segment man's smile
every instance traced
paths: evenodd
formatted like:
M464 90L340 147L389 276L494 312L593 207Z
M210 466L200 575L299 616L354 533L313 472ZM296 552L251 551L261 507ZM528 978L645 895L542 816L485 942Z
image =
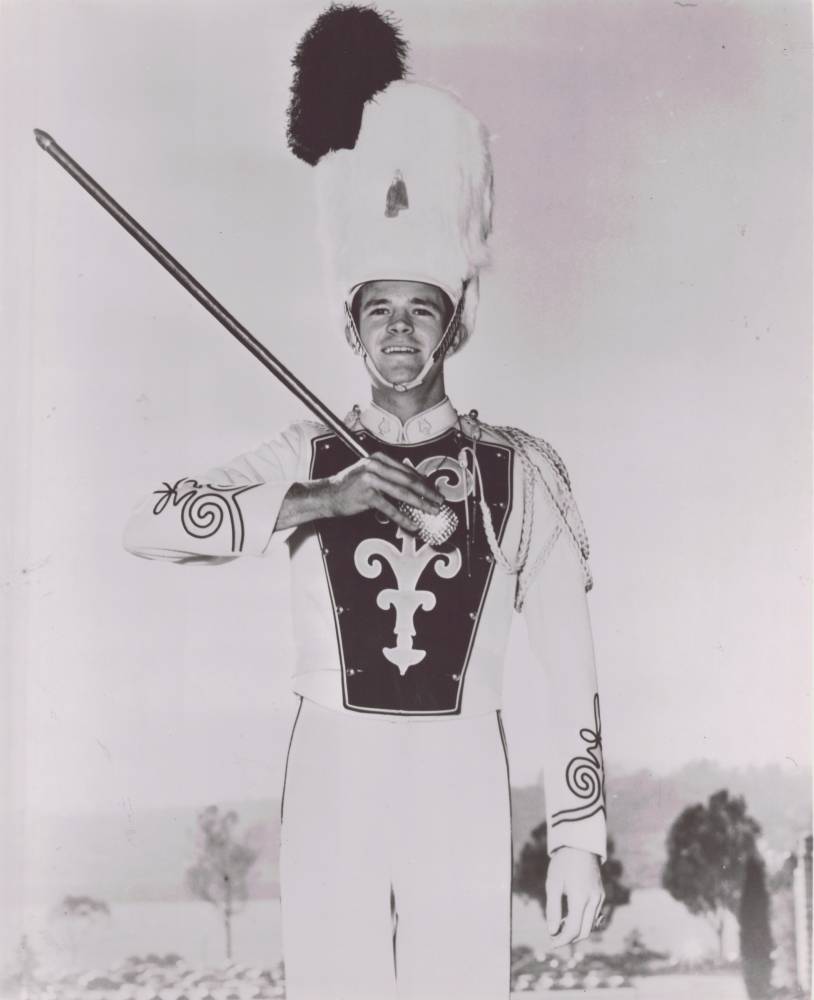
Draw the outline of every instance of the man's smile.
M390 345L382 348L382 353L388 354L405 353L418 353L418 348L408 345Z

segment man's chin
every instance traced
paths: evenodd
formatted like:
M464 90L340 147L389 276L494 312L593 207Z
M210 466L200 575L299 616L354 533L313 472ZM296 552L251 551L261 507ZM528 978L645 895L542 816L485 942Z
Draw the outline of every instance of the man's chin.
M387 380L396 384L400 384L408 382L414 378L422 371L423 361L419 355L411 355L407 357L395 359L391 356L380 357L377 362L377 367L379 371Z

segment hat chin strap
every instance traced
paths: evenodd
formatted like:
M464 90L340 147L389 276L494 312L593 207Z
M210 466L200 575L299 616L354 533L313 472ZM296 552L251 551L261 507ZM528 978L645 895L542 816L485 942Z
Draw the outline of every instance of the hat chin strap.
M406 392L422 384L433 366L445 356L460 325L467 282L465 281L460 297L440 341L416 377L404 383L395 383L385 378L368 354L363 345L357 326L347 302L345 304L346 322L352 333L356 350L363 358L366 369L373 380L380 386L392 389L398 392Z

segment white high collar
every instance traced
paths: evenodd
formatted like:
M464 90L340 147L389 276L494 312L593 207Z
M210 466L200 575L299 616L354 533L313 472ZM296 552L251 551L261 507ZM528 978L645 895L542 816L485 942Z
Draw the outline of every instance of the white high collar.
M437 436L457 424L458 415L447 396L442 401L402 422L398 417L372 402L367 408L358 412L358 418L362 425L372 434L383 441L396 444L414 444Z

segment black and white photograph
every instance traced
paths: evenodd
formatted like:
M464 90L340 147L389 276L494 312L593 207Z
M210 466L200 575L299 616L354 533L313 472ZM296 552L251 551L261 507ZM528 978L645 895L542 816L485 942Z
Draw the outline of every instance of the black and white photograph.
M811 1000L812 953L812 7L806 0L557 0L4 0L0 5L0 453L6 470L0 550L0 1000L508 1000L553 994L596 1000Z

